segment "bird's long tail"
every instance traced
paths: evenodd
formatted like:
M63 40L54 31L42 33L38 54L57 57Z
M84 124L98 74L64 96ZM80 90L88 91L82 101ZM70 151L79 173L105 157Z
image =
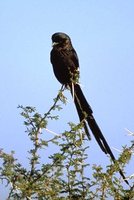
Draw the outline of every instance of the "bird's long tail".
M73 99L76 107L80 122L84 123L83 124L84 129L87 136L90 141L91 139L90 132L89 131L86 120L87 115L82 109L80 105L79 99L78 99L75 91L75 87L74 89L75 85L73 83L70 88Z
M75 104L78 114L80 121L83 121L84 125L84 128L87 135L88 139L90 139L90 136L89 131L87 125L88 124L97 142L101 149L105 154L109 154L114 163L115 163L116 160L115 157L112 152L109 146L100 129L93 115L93 112L90 105L88 103L83 93L79 84L74 84L74 88L73 91L71 87L70 87L72 95L74 99ZM127 184L129 185L129 184L124 175L122 171L120 169L119 172Z

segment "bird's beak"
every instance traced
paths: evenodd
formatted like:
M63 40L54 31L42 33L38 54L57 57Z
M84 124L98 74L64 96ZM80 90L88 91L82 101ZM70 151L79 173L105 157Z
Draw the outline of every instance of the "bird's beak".
M58 42L53 42L52 44L52 48L53 47L59 44Z

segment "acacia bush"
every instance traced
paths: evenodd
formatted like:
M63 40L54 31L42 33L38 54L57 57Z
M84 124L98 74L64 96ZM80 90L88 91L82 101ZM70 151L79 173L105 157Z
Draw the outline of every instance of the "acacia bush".
M51 113L59 111L62 109L58 102L66 103L66 99L63 94L63 88L61 88L51 108L43 115L37 112L35 108L28 106L27 107L19 106L21 110L21 114L24 118L24 124L26 128L26 132L29 140L31 141L32 147L28 152L29 166L27 170L15 157L15 152L13 151L9 154L5 153L1 148L0 155L1 160L0 173L1 184L6 181L9 188L8 200L32 199L45 200L80 200L99 199L103 200L107 199L124 200L133 199L134 193L132 184L128 189L124 189L124 182L116 176L120 167L123 172L125 167L131 159L134 146L132 141L131 147L124 147L118 159L116 164L110 163L105 170L100 166L95 165L91 166L87 161L88 156L86 151L89 151L86 141L87 140L83 128L83 124L77 124L69 123L69 130L66 131L59 135L58 134L52 135L52 139L44 139L44 131L46 131L49 120L58 120L58 116ZM57 152L50 155L47 154L48 151L51 152L51 146L54 145ZM85 171L92 171L92 177ZM127 178L131 180L131 177ZM44 152L42 157L42 152Z

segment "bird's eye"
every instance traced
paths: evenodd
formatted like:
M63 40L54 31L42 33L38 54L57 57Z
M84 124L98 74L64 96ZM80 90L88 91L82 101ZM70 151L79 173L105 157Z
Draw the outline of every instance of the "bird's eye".
M62 38L62 42L66 42L68 40L66 38Z
M66 42L66 38L58 38L56 41L56 42L61 43L65 43Z

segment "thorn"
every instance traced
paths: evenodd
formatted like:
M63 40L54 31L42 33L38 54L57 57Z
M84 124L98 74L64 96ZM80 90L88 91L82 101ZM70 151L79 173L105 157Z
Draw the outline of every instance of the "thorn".
M50 130L45 128L46 131L53 134L53 135L60 136L60 135Z
M122 151L116 148L112 147L112 149L116 150L118 152L122 153Z
M72 85L72 92L73 102L74 100L74 86L73 81L71 87Z
M134 136L134 133L129 130L126 128L124 129L127 131L129 136Z

